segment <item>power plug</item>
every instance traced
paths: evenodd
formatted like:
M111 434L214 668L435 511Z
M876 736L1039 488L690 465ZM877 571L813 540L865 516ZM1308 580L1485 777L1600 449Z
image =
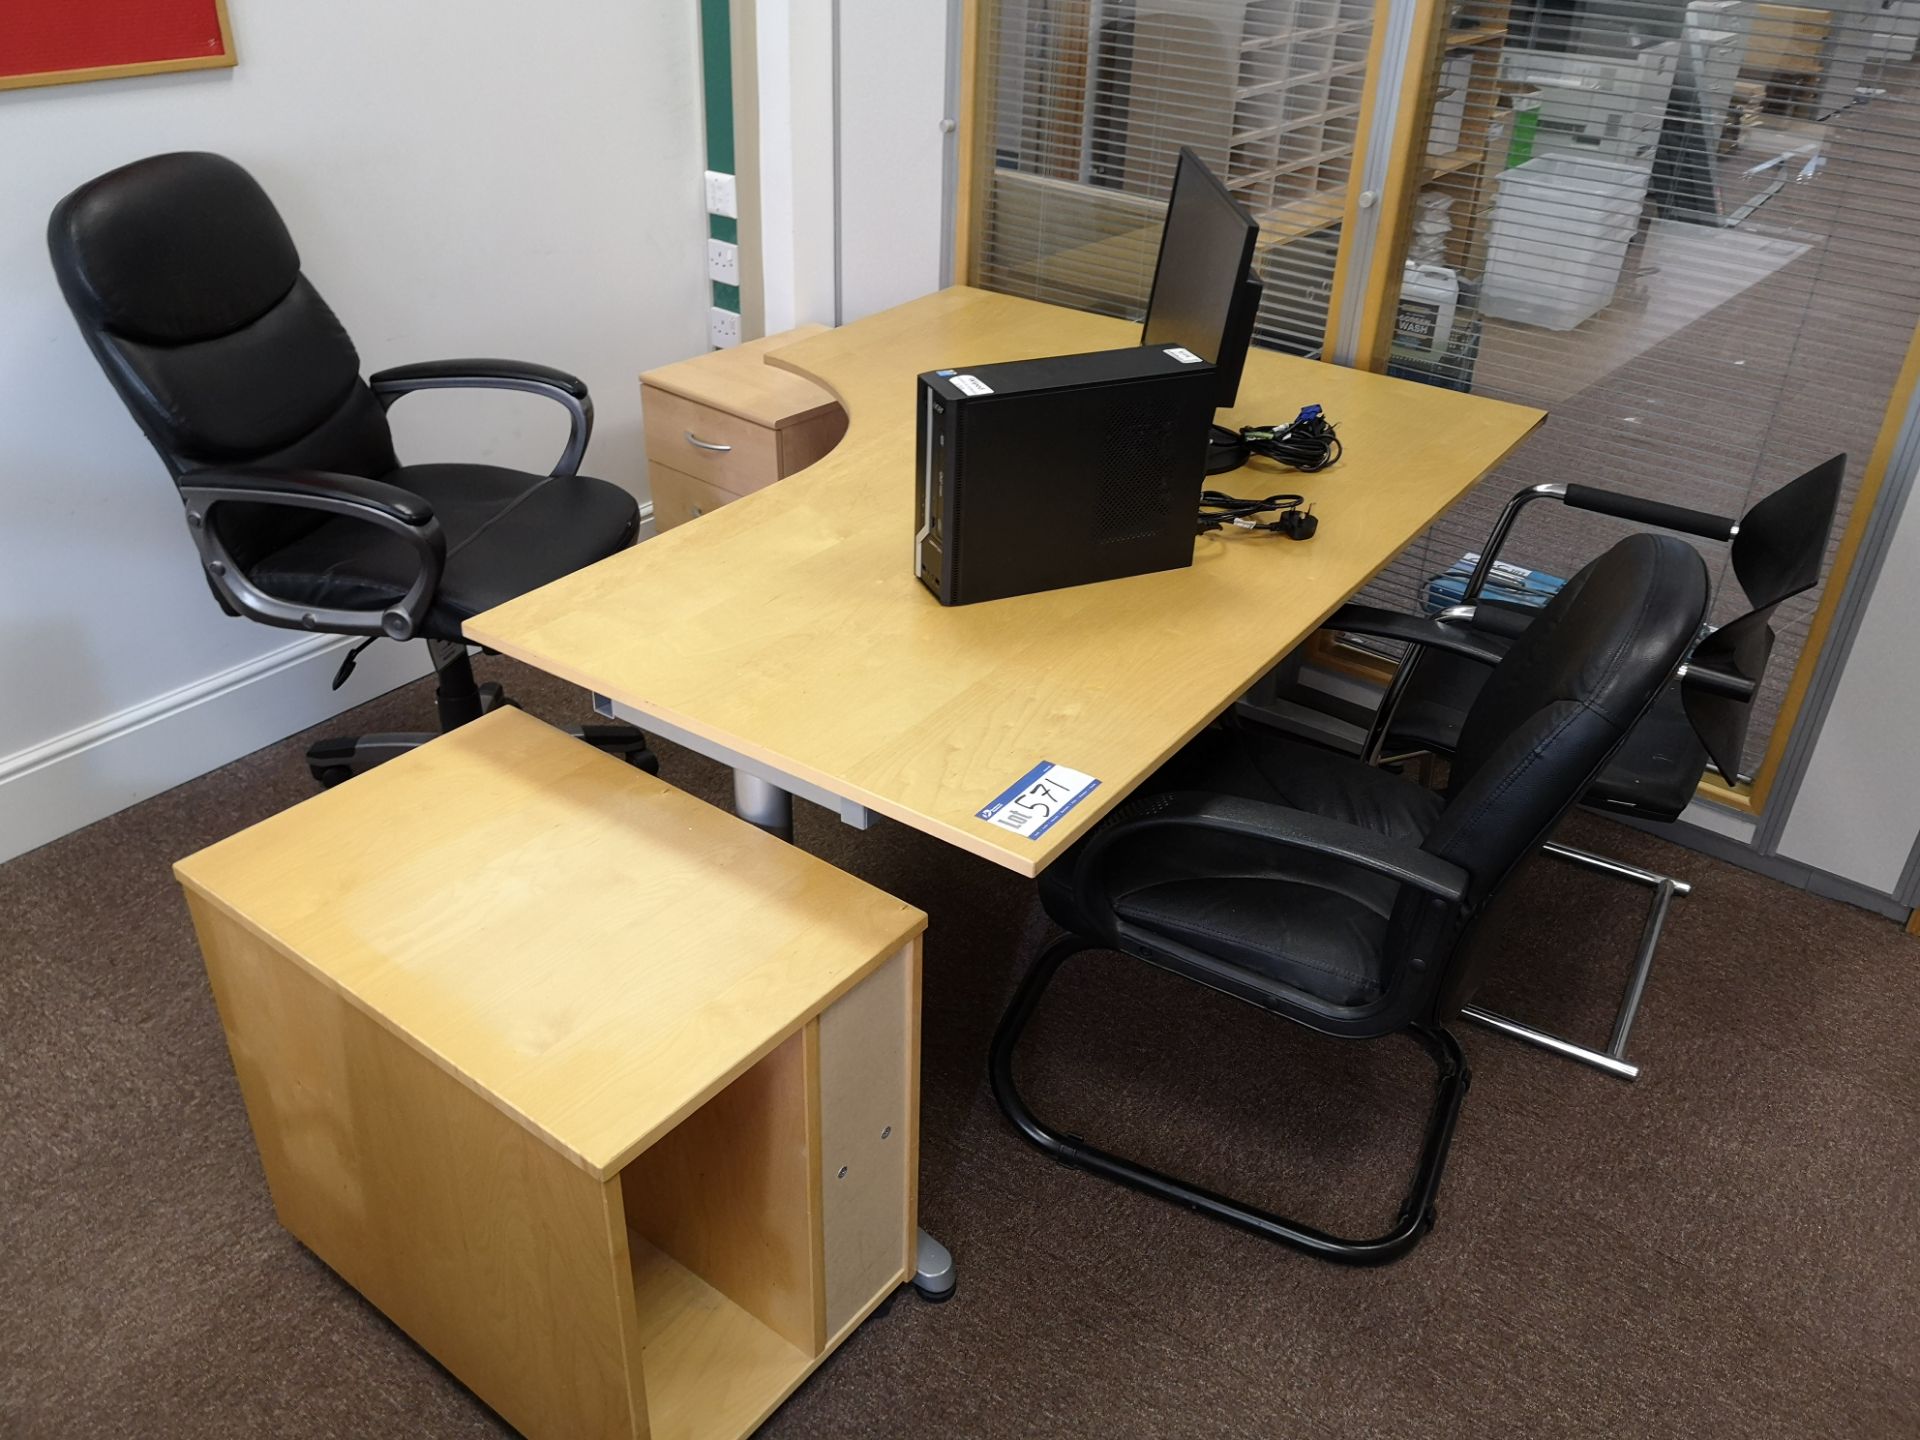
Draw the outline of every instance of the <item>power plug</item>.
M1273 522L1271 528L1295 541L1303 541L1312 537L1317 530L1318 520L1310 508L1303 510L1296 507L1285 510L1277 520Z

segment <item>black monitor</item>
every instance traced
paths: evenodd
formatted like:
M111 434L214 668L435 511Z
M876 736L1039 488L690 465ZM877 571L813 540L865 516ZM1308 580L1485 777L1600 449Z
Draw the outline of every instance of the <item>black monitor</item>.
M1192 149L1182 147L1179 156L1142 336L1144 345L1181 346L1214 365L1219 377L1218 407L1234 404L1262 291L1250 272L1259 226Z

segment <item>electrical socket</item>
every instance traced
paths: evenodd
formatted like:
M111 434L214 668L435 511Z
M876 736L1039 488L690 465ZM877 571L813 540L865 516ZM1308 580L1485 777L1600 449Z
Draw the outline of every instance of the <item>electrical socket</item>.
M706 208L709 214L737 219L738 210L736 180L735 176L709 170L705 172Z
M740 277L738 248L735 244L716 239L709 239L707 250L707 272L710 279L725 284L738 285Z
M709 329L710 343L716 348L731 348L741 344L741 317L738 313L713 306L709 313Z

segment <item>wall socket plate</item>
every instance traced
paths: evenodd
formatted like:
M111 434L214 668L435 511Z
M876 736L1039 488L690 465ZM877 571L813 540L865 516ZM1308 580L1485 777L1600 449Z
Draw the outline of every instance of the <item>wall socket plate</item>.
M707 273L711 280L726 284L736 285L740 284L739 252L738 245L717 239L709 239L707 247Z
M709 313L709 342L716 348L731 348L741 344L741 318L738 313L717 307L711 307Z
M737 219L738 211L736 179L733 175L709 170L705 172L706 208L708 213Z

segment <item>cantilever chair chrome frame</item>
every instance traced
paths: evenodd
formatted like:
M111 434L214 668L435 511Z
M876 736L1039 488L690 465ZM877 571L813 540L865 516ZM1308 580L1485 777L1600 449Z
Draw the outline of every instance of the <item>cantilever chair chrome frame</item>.
M1736 546L1735 570L1754 609L1704 638L1676 675L1690 721L1728 784L1737 784L1748 713L1771 650L1770 615L1780 602L1816 583L1846 464L1843 453L1766 496L1738 520L1579 484L1539 483L1516 492L1503 507L1463 587L1462 601L1433 617L1443 624L1471 628L1501 552L1521 514L1536 501L1551 499L1568 506ZM1496 1031L1624 1079L1637 1080L1641 1068L1625 1056L1672 901L1693 889L1686 881L1549 839L1541 852L1582 869L1648 888L1652 892L1632 964L1604 1052L1476 1004L1464 1006L1461 1014ZM1370 764L1390 763L1430 752L1386 753L1394 721L1419 667L1420 647L1413 641L1375 712L1361 755ZM1329 621L1329 628L1380 635L1380 631ZM1740 553L1744 526L1752 552Z

